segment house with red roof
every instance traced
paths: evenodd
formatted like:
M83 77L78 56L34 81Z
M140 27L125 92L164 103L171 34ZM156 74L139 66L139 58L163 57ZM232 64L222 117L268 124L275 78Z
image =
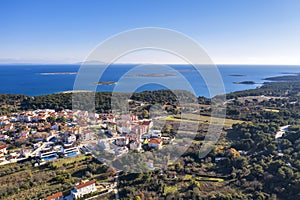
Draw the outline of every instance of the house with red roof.
M144 120L144 122L143 120L141 124L145 126L147 126L148 130L152 128L153 126L153 122L150 120Z
M81 181L75 185L74 189L71 192L71 194L75 200L76 199L83 197L84 195L92 193L97 191L96 186L96 181L94 180L84 180L86 181Z
M4 153L2 154L7 154L7 146L8 145L4 144L0 146L0 152Z
M58 193L53 194L47 197L46 200L63 200L64 199L63 194L62 192L58 192Z
M163 140L160 138L151 138L148 143L148 146L151 148L161 149L162 148Z

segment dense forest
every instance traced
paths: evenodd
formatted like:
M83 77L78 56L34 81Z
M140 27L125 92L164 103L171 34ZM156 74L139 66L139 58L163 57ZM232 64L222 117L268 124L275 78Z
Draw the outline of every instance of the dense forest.
M8 113L11 111L23 110L46 109L54 109L58 111L64 109L72 109L72 93L61 93L57 94L53 94L31 97L23 95L0 94L0 99L1 113ZM167 103L172 104L178 104L178 100L177 97L182 97L187 102L195 102L196 98L194 95L186 91L179 91L160 90L156 91L148 91L137 93L133 93L130 97L131 100L143 102L147 102L151 104L157 103L159 104L163 104ZM95 99L95 107L96 111L102 113L106 112L110 112L111 106L111 102L112 92L96 92L94 96L91 97ZM79 103L85 103L84 98L90 97L91 93L79 93L81 94L76 94L76 98L80 98L81 102ZM124 94L125 96L128 94Z

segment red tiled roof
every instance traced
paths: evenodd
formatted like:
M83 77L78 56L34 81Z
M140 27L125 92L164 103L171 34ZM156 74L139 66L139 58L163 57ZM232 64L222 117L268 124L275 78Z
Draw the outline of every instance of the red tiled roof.
M26 136L22 136L18 138L18 140L23 141L27 139Z
M152 121L143 121L142 124L143 125L149 126L151 122Z
M63 197L63 193L61 192L57 192L59 193L56 193L52 195L47 197L47 200L51 200L55 199L59 197Z
M4 149L8 146L4 145L1 145L0 148L0 150Z
M75 189L80 189L93 184L97 181L94 180L89 180L91 181L88 181L84 183L78 184L80 185L74 186L77 188Z
M162 139L158 138L153 138L148 142L151 143L156 144L160 144L162 141Z

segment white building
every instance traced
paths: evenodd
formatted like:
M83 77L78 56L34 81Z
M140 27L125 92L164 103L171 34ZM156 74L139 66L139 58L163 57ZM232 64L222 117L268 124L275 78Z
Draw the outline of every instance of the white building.
M0 161L5 161L6 160L4 155L1 151L0 153Z
M141 143L140 143L136 141L134 142L133 142L129 144L130 150L135 150L139 151L142 150Z
M71 144L76 141L76 136L73 134L67 134L65 139L66 143Z
M148 138L161 138L161 131L159 130L150 130L148 133Z
M125 145L129 144L129 139L127 138L119 138L117 139L116 140L116 145L119 146L127 146Z
M85 180L87 181L82 181L76 184L74 188L71 192L71 196L72 195L74 199L77 199L82 197L87 194L92 193L97 191L96 187L95 180Z
M2 154L7 154L7 145L3 144L5 145L1 145L0 148L0 152L4 153Z
M73 146L72 144L64 144L62 152L64 155L65 156L67 157L72 156L79 154L79 150L77 146Z

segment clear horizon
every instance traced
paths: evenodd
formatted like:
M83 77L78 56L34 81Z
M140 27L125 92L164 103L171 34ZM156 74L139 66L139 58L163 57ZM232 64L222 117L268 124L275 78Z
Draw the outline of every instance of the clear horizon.
M42 2L31 0L25 1L17 0L1 1L0 15L1 19L0 24L1 29L0 36L0 64L71 64L82 62L97 45L111 36L130 29L145 27L160 27L178 31L192 38L204 48L215 64L244 65L300 65L300 25L300 2L296 0L272 0L268 1L252 0L236 1L232 0L222 1L218 0L204 1L198 1L194 0L188 1L173 0L161 1L156 0L150 1L137 1L133 0L125 1L118 0L112 1L106 0L100 1L92 0L88 1L72 0L61 1L57 0L47 0ZM124 58L119 63L185 64L172 56L146 53ZM153 54L156 58L154 63L152 58Z

